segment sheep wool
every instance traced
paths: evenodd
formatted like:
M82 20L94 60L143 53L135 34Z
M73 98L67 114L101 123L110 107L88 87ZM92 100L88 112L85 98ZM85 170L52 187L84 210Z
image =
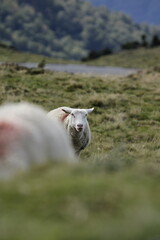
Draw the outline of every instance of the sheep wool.
M89 124L87 120L87 118L88 114L92 112L94 109L95 108L85 109L76 109L68 107L60 107L53 110L52 110L47 114L49 118L53 119L54 120L55 119L62 123L67 132L71 139L74 149L76 155L79 155L81 151L87 147L91 140L91 134Z
M18 170L23 170L28 169L31 165L38 164L42 164L48 161L54 161L61 162L59 161L75 162L75 157L74 152L69 138L66 133L64 129L56 120L52 120L46 117L47 113L46 111L39 107L29 103L10 103L12 104L7 104L0 107L0 177L8 176L14 173Z

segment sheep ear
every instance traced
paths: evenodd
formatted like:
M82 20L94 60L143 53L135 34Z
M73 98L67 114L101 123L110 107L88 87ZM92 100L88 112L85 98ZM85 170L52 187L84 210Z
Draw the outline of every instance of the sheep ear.
M89 108L91 109L86 109L86 110L88 114L92 112L94 109L95 108Z
M72 108L67 107L63 107L62 110L63 111L66 113L70 114L72 112Z

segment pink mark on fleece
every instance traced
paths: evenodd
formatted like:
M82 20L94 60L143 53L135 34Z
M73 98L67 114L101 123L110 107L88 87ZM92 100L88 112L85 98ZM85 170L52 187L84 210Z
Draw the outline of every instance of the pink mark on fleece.
M13 141L15 140L17 134L17 130L18 130L14 124L3 121L1 122L0 123L0 160L6 157L10 146Z
M66 113L62 114L62 116L60 118L60 119L63 123L65 119L69 114L67 113Z

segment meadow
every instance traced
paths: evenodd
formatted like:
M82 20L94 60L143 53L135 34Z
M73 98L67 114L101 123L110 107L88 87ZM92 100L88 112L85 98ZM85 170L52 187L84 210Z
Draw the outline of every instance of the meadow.
M0 45L0 62L15 63L33 62L39 63L40 62L43 60L46 62L44 63L63 63L63 64L72 62L72 61L61 59L56 59L49 57L44 56L36 54L33 54L25 52L17 51L16 49L9 47L1 47Z
M88 117L92 133L92 141L89 147L82 152L79 163L74 165L58 164L53 164L36 167L27 173L20 173L12 179L5 182L0 181L0 240L45 240L69 240L73 239L80 240L114 240L118 239L129 240L160 240L160 137L159 133L160 123L160 67L155 65L150 68L143 69L136 73L125 77L121 76L92 76L53 72L44 70L40 71L31 70L13 65L0 65L0 103L9 102L29 101L39 105L48 110L61 106L80 107L95 107L94 112Z
M104 66L115 66L131 68L135 68L137 69L154 67L158 65L159 65L160 59L160 47L157 47L153 48L142 48L131 50L124 50L114 54L106 56L101 57L97 59L90 61L85 62L89 65Z
M92 60L84 62L82 61L68 60L60 59L56 59L36 54L29 54L31 53L17 51L11 48L4 48L0 47L0 62L8 62L13 63L32 62L39 63L43 60L46 64L48 63L52 63L73 64L80 64L98 66L111 66L141 69L153 68L158 65L159 67L160 57L160 47L150 48L141 48L133 50L125 50L109 55L97 58L97 59Z

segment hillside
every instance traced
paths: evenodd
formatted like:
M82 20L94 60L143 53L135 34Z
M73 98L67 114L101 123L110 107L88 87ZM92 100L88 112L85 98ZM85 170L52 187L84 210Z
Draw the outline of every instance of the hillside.
M145 34L147 37L147 41L150 41L154 33L160 34L160 28L153 28L146 25L137 24L129 17L121 13L112 13L106 8L97 8L86 2L79 0L48 0L44 1L30 0L0 0L0 41L14 46L19 50L32 52L58 58L66 58L79 59L87 55L90 50L100 50L105 48L109 48L113 51L120 49L121 45L129 41L141 41L141 37Z
M0 46L0 62L13 63L18 63L29 62L38 63L42 61L45 61L45 63L64 63L62 64L69 63L67 64L75 62L77 61L72 61L63 59L59 59L45 56L44 55L28 53L26 52L19 51L11 47L6 46L5 44L3 47L1 43Z
M140 49L121 51L119 52L111 55L100 57L94 60L87 61L83 62L88 65L103 66L115 66L131 68L135 68L139 69L146 68L154 67L158 66L159 68L160 58L160 47L155 47L157 48L138 48Z
M109 1L111 0L88 0L88 1L97 6L101 6L102 5L107 7L112 10L117 11L121 11L130 16L137 22L145 22L149 24L158 25L160 25L159 11L160 7L160 1L158 0L115 0Z
M92 133L92 141L90 146L82 152L79 164L73 166L53 164L35 168L26 173L21 173L13 179L0 183L0 239L12 240L69 240L73 239L80 240L96 239L107 240L127 239L134 240L159 239L160 233L160 193L159 189L160 173L160 139L159 135L160 121L159 105L160 101L160 71L158 67L150 68L126 77L112 76L100 77L51 72L50 71L34 72L28 69L6 64L0 67L0 103L11 101L28 101L38 104L48 110L64 105L68 105L72 107L95 107L95 111L90 115L89 120Z
M38 65L41 61L45 61L46 64L49 63L75 64L80 64L98 66L114 66L132 68L138 68L140 69L154 67L159 66L160 58L160 47L152 48L138 48L140 49L122 51L118 53L115 53L111 55L101 57L91 61L91 60L81 62L79 61L64 60L60 59L52 58L41 55L32 54L26 53L21 52L11 48L5 48L0 46L0 56L1 62L12 63L17 62L15 63L30 62L34 62Z

